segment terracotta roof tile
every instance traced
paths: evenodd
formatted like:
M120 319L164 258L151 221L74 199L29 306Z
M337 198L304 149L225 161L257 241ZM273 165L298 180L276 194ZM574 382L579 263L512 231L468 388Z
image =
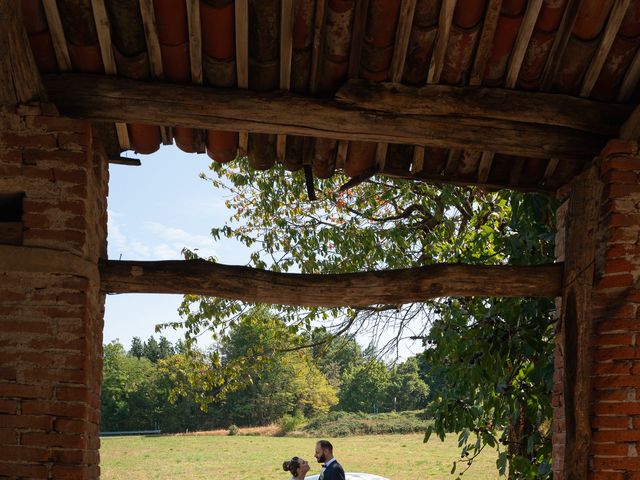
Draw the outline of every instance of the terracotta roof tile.
M349 148L347 157L344 168L345 174L351 177L357 176L370 169L375 165L376 144L371 142L353 141L349 143Z
M568 43L563 58L562 65L562 69L558 74L554 86L554 91L568 94L577 95L580 90L583 77L589 65L591 59L597 48L599 43L598 38L589 42L584 42L573 36Z
M469 29L477 26L481 23L486 7L486 0L458 0L454 13L454 18L453 20L456 25L462 29Z
M472 29L463 30L455 26L451 29L447 53L441 77L441 83L453 85L463 85L467 81L468 74L473 62L473 57L481 32L481 26L479 25Z
M493 46L484 76L484 83L487 85L497 85L501 83L506 72L512 48L515 43L522 20L522 16L513 16L501 15L498 20L494 40Z
M21 4L23 15L30 45L33 52L36 63L40 71L44 73L52 73L57 71L57 63L55 53L46 18L42 4L40 0L24 0Z
M613 0L583 0L580 7L572 33L576 37L581 40L586 41L595 39L602 31L606 23L610 11L613 4Z
M611 49L596 83L593 90L592 97L599 100L606 101L613 101L616 97L625 72L627 71L640 45L640 36L632 39L625 38L621 36L617 36L612 45Z
M332 96L351 73L372 81L388 81L396 43L401 0L369 0L359 44L352 46L355 13L361 11L354 0L327 0L319 54L319 70L313 90L321 96ZM463 182L477 180L481 152L424 148L424 160L412 167L414 147L410 145L379 145L368 142L350 142L288 136L282 162L291 171L310 164L315 176L324 178L334 173L340 145L340 166L350 177L372 172L378 155L386 151L383 173L408 177L412 175L438 181L445 178ZM234 0L200 0L201 58L204 83L214 87L236 87L237 78ZM603 33L614 0L583 0L564 52L560 51L560 66L552 89L576 95ZM249 0L249 59L249 88L263 92L280 88L280 0ZM152 72L139 0L105 0L118 75L148 81ZM488 0L457 0L439 83L465 85L474 60L487 8ZM185 3L172 0L153 0L164 80L175 82L192 82L188 11ZM102 73L104 69L90 0L57 0L73 71ZM426 81L438 28L442 0L417 0L401 80L408 85L422 86ZM640 45L640 2L632 2L592 91L593 98L609 101L617 97L622 80ZM516 88L537 90L564 14L567 0L544 0L521 67ZM582 162L561 162L550 180L543 179L548 160L495 155L486 181L492 185L516 183L533 187L555 188L580 170ZM484 85L502 87L528 0L504 0L483 78ZM294 3L290 90L304 94L310 92L312 49L314 44L316 0L298 0ZM162 140L169 141L172 133L177 145L185 151L202 151L206 140L207 152L215 161L232 161L238 151L239 133L226 131L203 132L179 127L162 129ZM56 56L41 0L22 0L29 40L41 72L57 71ZM249 162L258 169L270 168L276 160L276 135L248 133ZM156 150L161 142L160 128L148 125L127 125L132 147L143 154ZM99 126L100 135L114 143L114 127ZM358 65L349 57L358 51ZM157 67L152 74L159 78Z

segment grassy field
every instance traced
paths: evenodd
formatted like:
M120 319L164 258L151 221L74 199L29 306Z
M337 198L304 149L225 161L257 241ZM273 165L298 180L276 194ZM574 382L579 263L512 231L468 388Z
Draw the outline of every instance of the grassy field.
M295 454L309 460L312 468L309 474L319 473L320 468L313 457L314 439L301 438L252 436L226 436L182 435L181 436L135 437L108 437L102 439L101 455L102 479L109 480L208 479L256 480L289 479L281 469L282 462ZM448 438L444 443L434 438L426 445L422 443L423 435L419 434L362 436L333 439L336 456L347 471L360 471L378 474L394 480L439 479L454 479L449 473L458 451L455 437ZM494 452L487 452L465 473L464 477L480 480L498 479Z

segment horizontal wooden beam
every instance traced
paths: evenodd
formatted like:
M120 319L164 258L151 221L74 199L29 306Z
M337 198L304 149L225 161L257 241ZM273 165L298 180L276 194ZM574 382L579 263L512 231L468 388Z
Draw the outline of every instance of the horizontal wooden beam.
M388 83L373 83L362 80L352 80L344 85L336 94L336 101L364 109L388 112L400 112L406 115L452 116L466 118L485 118L489 120L504 120L527 124L557 126L608 136L615 136L621 126L633 111L633 105L626 104L606 103L567 95L494 88L472 87L459 87L444 85L430 85L418 88Z
M494 152L525 157L590 160L599 153L609 137L605 134L592 133L582 130L596 130L600 127L557 126L547 117L535 119L535 112L519 116L512 114L513 119L494 118L495 114L486 114L482 107L466 112L457 107L456 98L448 94L440 103L439 109L428 111L385 111L343 101L312 98L281 91L264 93L235 89L220 89L191 85L178 85L159 82L144 82L115 77L74 74L47 76L44 82L52 99L64 115L98 121L139 123L207 129L310 136L343 140L354 140ZM482 89L470 89L468 95L478 92L478 105L482 105L482 97L488 93ZM420 101L420 93L434 87L415 89L415 101ZM512 97L504 93L501 106L508 105ZM493 112L502 107L494 105Z
M280 273L239 266L231 266L200 260L176 261L125 261L105 260L100 264L101 288L104 293L153 293L196 294L259 303L289 305L305 307L317 306L332 307L414 303L445 296L526 297L553 297L561 294L563 264L556 264L524 267L514 266L478 266L454 264L440 264L411 269L341 274L304 274Z
M130 166L141 166L141 160L136 158L130 158L119 156L112 156L108 158L108 162L111 164L116 164Z

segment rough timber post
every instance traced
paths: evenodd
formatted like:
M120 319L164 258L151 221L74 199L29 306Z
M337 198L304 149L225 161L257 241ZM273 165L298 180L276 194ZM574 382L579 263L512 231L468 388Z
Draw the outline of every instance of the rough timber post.
M640 477L640 459L637 448L640 441L640 349L638 345L640 322L637 317L640 298L640 159L637 142L614 140L608 144L591 169L575 180L572 186L566 220L565 279L560 329L556 346L554 389L553 456L554 479L597 479L620 480Z
M0 0L0 47L5 55L0 67L0 478L44 478L91 479L99 477L99 428L103 297L100 293L97 265L98 257L105 256L107 163L103 154L93 146L90 125L84 122L60 117L54 107L47 103L31 54L16 3L9 0Z

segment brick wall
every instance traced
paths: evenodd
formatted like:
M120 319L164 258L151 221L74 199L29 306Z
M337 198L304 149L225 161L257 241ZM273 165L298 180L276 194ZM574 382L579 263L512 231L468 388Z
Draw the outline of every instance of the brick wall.
M640 325L638 306L640 299L640 178L640 157L636 142L614 140L603 151L599 160L601 177L604 187L599 223L594 285L592 299L594 330L592 345L593 362L591 372L592 391L591 406L591 418L590 479L595 480L640 480L640 347L639 343ZM564 441L564 424L562 351L558 343L556 347L553 403L554 410L553 467L555 479L563 479Z
M0 111L0 193L24 192L22 216L22 246L0 245L0 258L10 268L0 271L0 478L24 478L86 479L99 477L99 417L104 296L99 293L99 282L95 269L98 257L105 256L107 167L104 154L93 146L90 127L86 123L59 117L50 105L36 105Z

